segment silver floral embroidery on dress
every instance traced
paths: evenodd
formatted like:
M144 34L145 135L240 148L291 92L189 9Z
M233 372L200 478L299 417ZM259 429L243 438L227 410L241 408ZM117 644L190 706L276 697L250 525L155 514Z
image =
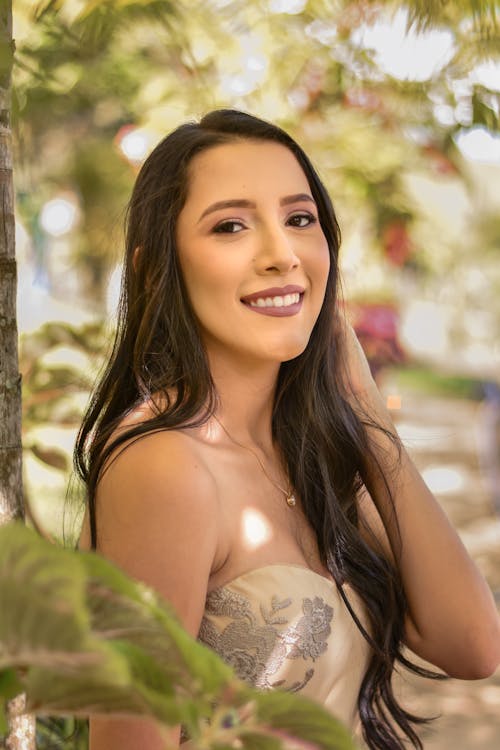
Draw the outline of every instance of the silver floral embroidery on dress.
M269 609L260 605L260 611L264 624L259 623L248 598L221 586L209 594L206 601L205 612L198 636L199 640L218 653L235 671L239 677L257 688L268 689L279 687L294 692L301 690L314 675L314 667L306 669L302 680L289 685L283 680L271 680L286 659L301 659L314 661L327 650L327 639L331 632L330 624L333 617L333 609L320 597L302 599L302 616L297 622L286 627L289 621L284 611L293 603L290 598L280 600L278 596L272 596ZM206 615L224 616L233 620L220 632Z

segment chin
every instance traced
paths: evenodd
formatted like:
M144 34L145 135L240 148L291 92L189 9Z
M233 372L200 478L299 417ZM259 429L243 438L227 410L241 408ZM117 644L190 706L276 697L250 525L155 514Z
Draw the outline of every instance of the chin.
M280 363L288 362L293 360L300 356L303 352L304 348L301 349L296 351L292 353L284 354L279 360Z
M272 353L273 360L280 363L292 360L300 356L306 349L308 341L299 341L284 347L283 342L273 347L269 346L268 352Z

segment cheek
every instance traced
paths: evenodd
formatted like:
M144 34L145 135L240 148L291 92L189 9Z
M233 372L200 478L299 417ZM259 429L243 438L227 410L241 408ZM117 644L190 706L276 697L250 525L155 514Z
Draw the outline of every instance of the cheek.
M185 255L181 264L181 268L190 301L196 316L201 323L209 327L219 326L221 315L227 319L228 305L235 296L235 283L227 263L223 263L220 258L215 258L208 253L198 253L194 255Z
M208 261L200 251L195 253L184 253L180 260L181 269L186 286L191 297L202 294L215 283L215 274L212 264Z
M327 281L330 269L330 255L326 241L321 251L316 254L314 261L314 273L316 276L318 282L323 282L324 286L326 286Z
M245 276L246 270L240 254L235 253L211 252L209 247L204 253L200 247L200 252L185 257L182 269L186 283L191 294L195 293L201 298L205 299L209 297L211 301L219 300L226 303L238 295L238 291Z

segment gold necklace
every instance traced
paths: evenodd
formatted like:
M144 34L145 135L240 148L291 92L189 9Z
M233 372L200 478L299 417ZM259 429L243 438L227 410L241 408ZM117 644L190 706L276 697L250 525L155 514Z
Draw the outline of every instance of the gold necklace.
M236 445L250 452L256 459L260 466L262 471L269 481L278 489L282 492L285 497L287 505L290 507L295 507L297 502L295 495L291 486L287 491L283 488L270 477L258 455L253 449L240 443L234 439L214 413L214 418L218 423L229 439Z

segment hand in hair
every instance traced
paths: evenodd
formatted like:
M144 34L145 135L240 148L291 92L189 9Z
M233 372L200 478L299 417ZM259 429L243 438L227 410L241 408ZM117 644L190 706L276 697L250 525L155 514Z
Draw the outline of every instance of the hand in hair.
M344 338L345 350L345 377L347 397L366 425L374 455L366 460L365 477L373 504L360 502L359 508L361 519L378 541L387 558L399 568L408 605L405 627L405 641L410 649L451 676L464 679L479 679L491 675L500 662L500 622L490 590L437 501L425 483L399 438L391 417L371 375L367 361L355 334L350 326L346 326Z
M376 384L372 376L368 361L354 330L350 324L346 321L339 325L338 335L343 349L342 370L342 374L345 387L348 398L352 403L354 397L353 407L361 398L361 401L372 398L378 391Z

